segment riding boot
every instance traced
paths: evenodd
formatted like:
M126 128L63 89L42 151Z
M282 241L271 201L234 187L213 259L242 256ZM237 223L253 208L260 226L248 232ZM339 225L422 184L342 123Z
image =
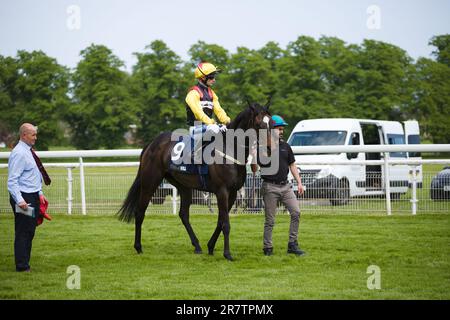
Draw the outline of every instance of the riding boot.
M263 251L265 256L271 256L273 253L273 248L264 248Z
M298 246L297 241L293 242L288 243L288 248L287 253L291 254L295 254L296 255L301 256L305 254L305 252L298 248Z

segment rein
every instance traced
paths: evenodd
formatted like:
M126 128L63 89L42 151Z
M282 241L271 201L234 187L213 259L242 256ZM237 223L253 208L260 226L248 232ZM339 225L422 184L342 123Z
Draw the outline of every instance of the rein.
M236 159L216 148L214 150L221 156L226 159L236 164L241 166L245 166L246 164ZM240 118L238 116L238 118L234 120L238 122L237 123L233 123L233 127L231 128L227 124L227 128L232 129L244 129L239 126L242 122ZM254 117L250 116L248 120L246 125L247 129L244 130L247 130L253 128L254 130ZM251 147L246 144L242 144L244 145L239 145L236 147L244 148L245 150L249 150L250 148ZM259 145L259 138L257 134L256 141L256 145ZM222 134L224 135L227 133L223 132Z
M229 160L234 163L241 166L245 166L246 164L241 162L234 158L217 149L214 149L219 155L228 160Z

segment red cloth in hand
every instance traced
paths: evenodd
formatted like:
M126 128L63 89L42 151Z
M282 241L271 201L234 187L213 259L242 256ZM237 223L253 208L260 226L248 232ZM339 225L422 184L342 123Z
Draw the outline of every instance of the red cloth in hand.
M44 218L50 221L52 220L52 217L46 212L48 207L48 202L43 195L40 195L40 214L38 218L37 223L39 225L43 223L43 220Z

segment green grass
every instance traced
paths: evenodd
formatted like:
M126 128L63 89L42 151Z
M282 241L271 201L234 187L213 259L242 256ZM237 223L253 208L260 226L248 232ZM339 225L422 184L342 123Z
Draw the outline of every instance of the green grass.
M1 214L0 221L0 299L383 299L450 299L450 214L432 214L413 216L317 215L303 214L300 226L300 246L309 253L304 257L287 255L286 250L289 222L289 215L278 215L274 231L274 257L262 256L263 215L231 215L231 248L235 262L226 261L222 256L223 236L219 238L214 256L193 254L193 248L178 217L171 215L148 215L143 226L143 255L137 255L133 249L134 225L121 223L114 216L79 216L55 215L54 220L38 227L33 245L31 274L14 272L13 239L14 222L12 216ZM193 214L190 219L204 250L217 220L215 215ZM81 268L81 290L66 289L67 268L72 264ZM381 290L367 289L368 265L378 265L381 270Z

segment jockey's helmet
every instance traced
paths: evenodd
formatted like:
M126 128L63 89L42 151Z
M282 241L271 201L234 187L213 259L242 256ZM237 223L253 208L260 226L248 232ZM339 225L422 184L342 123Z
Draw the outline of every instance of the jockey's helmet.
M196 79L203 78L208 78L208 76L213 76L216 74L221 72L222 71L212 64L207 62L201 62L203 63L199 63L196 68L194 74Z

